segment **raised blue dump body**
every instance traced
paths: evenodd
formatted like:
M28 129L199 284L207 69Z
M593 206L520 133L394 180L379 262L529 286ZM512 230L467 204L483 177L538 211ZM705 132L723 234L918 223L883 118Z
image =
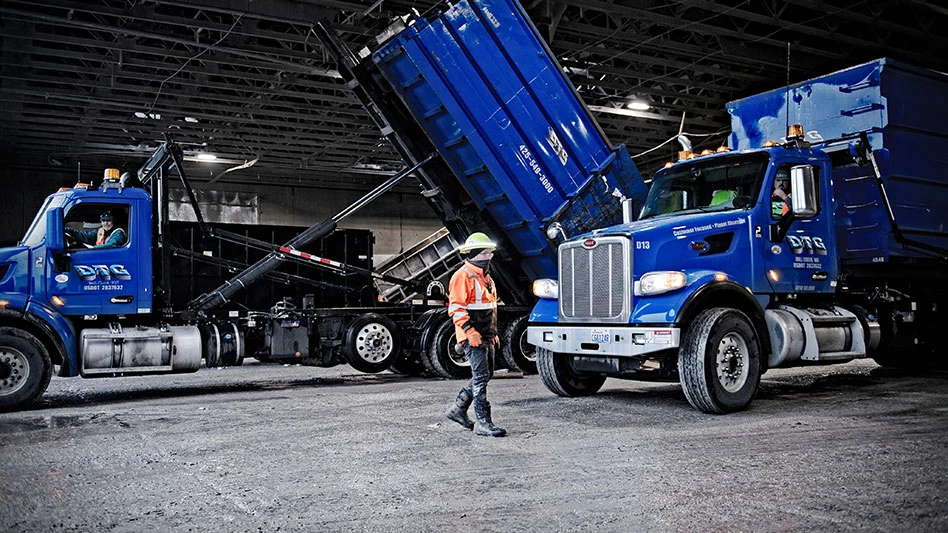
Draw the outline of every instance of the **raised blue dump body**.
M943 249L948 248L948 134L948 76L883 58L790 86L729 103L727 108L732 117L731 147L737 149L760 148L766 140L779 141L785 137L787 124L802 124L809 140L819 146L819 139L830 140L866 131L875 154L896 223L905 238ZM883 262L905 256L917 256L918 252L904 248L893 231L875 180L865 178L872 166L861 168L838 168L834 170L834 189L837 206L838 249L842 264Z
M494 220L505 234L497 237L504 246L512 246L523 258L522 266L529 278L556 277L556 247L545 235L545 227L558 220L570 236L621 221L621 204L614 192L637 199L640 206L647 189L624 147L612 148L519 4L512 0L468 0L456 3L432 21L418 19L375 52L373 60L417 120L472 200Z

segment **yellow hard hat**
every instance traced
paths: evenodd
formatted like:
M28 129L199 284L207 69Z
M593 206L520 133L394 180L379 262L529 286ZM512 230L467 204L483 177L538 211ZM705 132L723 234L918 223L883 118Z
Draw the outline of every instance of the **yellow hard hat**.
M466 254L473 250L477 250L488 249L492 251L496 250L497 246L487 235L481 232L475 232L468 237L464 243L458 249L461 254Z

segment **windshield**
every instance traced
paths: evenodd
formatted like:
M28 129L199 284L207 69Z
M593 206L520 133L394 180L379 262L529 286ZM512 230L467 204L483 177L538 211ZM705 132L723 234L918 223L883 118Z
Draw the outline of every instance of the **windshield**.
M652 217L697 212L725 211L751 207L756 198L769 160L767 153L754 153L695 160L677 164L656 174L646 200L641 219Z
M57 194L47 198L43 205L30 225L20 244L30 247L38 245L43 239L46 233L46 214L48 210L63 206L65 199L65 195L61 194Z

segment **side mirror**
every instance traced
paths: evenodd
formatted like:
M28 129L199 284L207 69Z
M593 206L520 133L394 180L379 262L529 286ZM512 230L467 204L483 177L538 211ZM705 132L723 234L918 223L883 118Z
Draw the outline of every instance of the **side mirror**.
M568 238L562 225L558 222L554 222L546 228L546 235L551 241L556 242L559 237L562 237L563 240L567 240Z
M621 202L622 210L622 223L627 224L633 222L635 219L634 207L632 198L626 198Z
M60 206L49 210L46 217L46 247L49 252L55 254L61 253L65 247L64 239L63 210Z
M790 173L791 197L791 208L792 212L795 217L804 218L811 217L817 214L819 210L816 178L813 166L807 165L792 166Z

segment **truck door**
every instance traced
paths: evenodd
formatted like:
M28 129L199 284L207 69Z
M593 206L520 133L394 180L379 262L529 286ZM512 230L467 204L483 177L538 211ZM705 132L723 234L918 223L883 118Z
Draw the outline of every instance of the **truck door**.
M787 194L793 195L790 185L791 168L798 165L812 165L815 177L818 212L811 216L792 218L785 236L778 242L769 241L763 253L767 279L775 293L835 293L838 271L834 229L832 225L833 218L831 205L832 197L829 186L829 171L821 166L809 161L778 163L769 183L771 198L765 205L771 225L777 225L784 214L790 210L790 200L782 197Z
M108 203L91 201L67 206L64 221L66 240L67 271L55 273L48 281L48 293L50 297L59 296L63 303L59 311L66 315L116 315L133 314L137 312L138 284L143 282L138 274L136 240L128 236L134 235L134 221L131 216L133 211L131 203ZM103 222L111 216L109 227Z

